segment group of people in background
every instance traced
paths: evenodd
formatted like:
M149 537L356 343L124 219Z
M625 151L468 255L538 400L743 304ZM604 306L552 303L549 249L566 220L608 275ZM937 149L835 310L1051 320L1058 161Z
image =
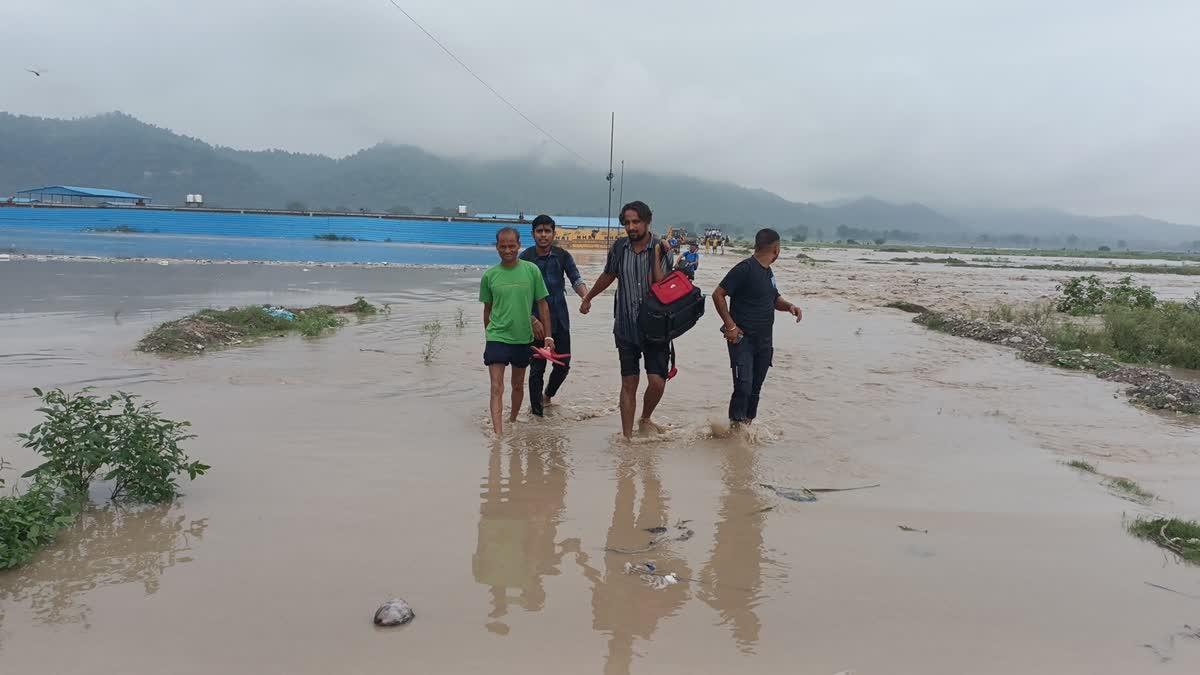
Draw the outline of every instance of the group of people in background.
M725 251L725 245L729 242L729 238L719 229L709 229L705 231L703 239L706 253L718 253L718 248L720 254L723 255Z
M610 245L604 270L589 289L569 252L555 245L555 221L544 214L532 221L533 245L521 251L521 233L513 227L500 228L495 237L500 263L486 271L481 279L479 298L484 306L485 345L484 362L489 371L491 422L497 437L503 434L503 410L506 370L511 391L510 423L514 423L523 404L526 372L529 368L530 413L540 417L558 394L570 370L571 339L567 287L581 297L580 314L589 315L593 299L616 282L613 332L621 376L620 409L623 436L631 439L635 424L642 433L660 433L664 430L651 418L664 394L670 371L670 346L646 340L638 323L639 310L651 286L677 268L693 280L700 263L697 243L679 253L679 241L658 239L651 231L652 211L643 201L623 205L619 219L627 234ZM774 313L785 312L801 321L801 309L780 296L771 267L781 253L780 235L773 229L762 229L756 234L753 254L732 267L712 294L729 353L733 384L728 416L733 425L749 425L756 419L762 386L772 362ZM639 418L637 404L642 369L647 375ZM541 355L554 357L550 377L545 379L548 358L534 358L535 346ZM710 246L709 231L705 235L706 247Z

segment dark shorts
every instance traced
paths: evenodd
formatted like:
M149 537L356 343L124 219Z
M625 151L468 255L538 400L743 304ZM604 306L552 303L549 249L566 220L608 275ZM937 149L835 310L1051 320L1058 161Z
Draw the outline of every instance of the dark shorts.
M484 364L489 366L496 364L510 365L521 369L529 367L532 357L531 345L517 345L492 341L486 341L484 356Z
M622 377L635 376L640 372L640 362L644 355L645 363L645 369L648 374L655 375L666 378L669 368L669 344L658 344L644 343L640 346L625 341L618 338L616 344L619 356L621 373Z

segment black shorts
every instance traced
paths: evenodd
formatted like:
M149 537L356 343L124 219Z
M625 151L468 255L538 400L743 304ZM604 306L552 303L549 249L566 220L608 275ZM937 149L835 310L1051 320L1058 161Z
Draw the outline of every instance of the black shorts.
M640 362L643 356L645 360L645 369L648 374L666 378L669 368L669 344L653 344L645 342L640 346L617 338L616 345L619 356L621 373L622 377L635 376L640 372Z
M487 341L485 345L484 358L484 364L489 366L496 364L510 365L515 368L523 369L529 367L532 357L531 345L517 345L492 341Z

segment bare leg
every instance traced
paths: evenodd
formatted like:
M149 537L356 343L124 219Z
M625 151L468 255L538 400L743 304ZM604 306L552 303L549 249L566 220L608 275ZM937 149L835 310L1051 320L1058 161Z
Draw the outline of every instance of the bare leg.
M510 415L510 422L515 422L524 399L524 391L526 368L519 368L513 367L511 376L512 398L512 407Z
M637 391L640 379L639 374L629 376L622 376L622 384L620 396L620 408L623 434L626 439L631 439L633 431L633 421L636 410L636 403Z
M654 411L661 400L664 393L666 380L662 376L651 374L647 374L648 386L644 394L643 409L640 426L659 433L663 431L662 427L652 422L651 417Z
M503 400L503 383L506 364L492 364L488 366L490 381L490 414L494 432L497 437L502 436L503 430L502 420Z

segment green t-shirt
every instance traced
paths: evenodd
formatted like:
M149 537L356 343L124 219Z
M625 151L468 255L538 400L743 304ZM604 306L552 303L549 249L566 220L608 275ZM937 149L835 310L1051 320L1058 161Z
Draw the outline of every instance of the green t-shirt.
M533 303L549 296L541 271L535 264L519 259L518 264L510 269L499 264L487 270L481 279L479 299L483 303L492 305L489 324L486 329L486 340L508 344L525 345L535 342L529 312Z

